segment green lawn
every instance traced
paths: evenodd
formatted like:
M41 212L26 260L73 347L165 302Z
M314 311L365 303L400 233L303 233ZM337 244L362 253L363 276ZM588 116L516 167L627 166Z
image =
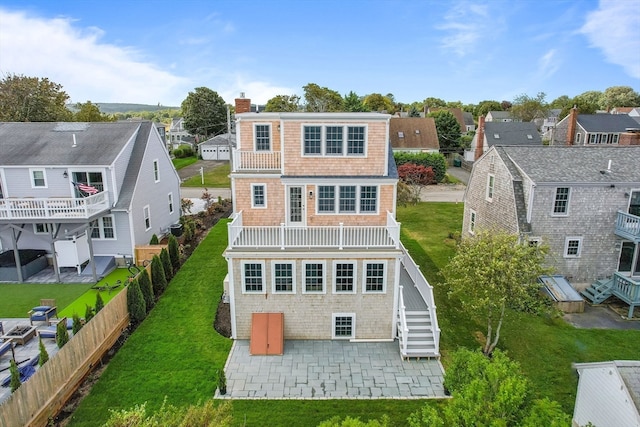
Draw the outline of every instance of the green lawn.
M230 167L229 163L225 163L204 173L204 184L202 183L202 179L199 174L186 180L182 184L183 187L196 187L219 188L230 188Z
M28 283L24 284L16 283L2 283L0 287L0 318L26 318L29 310L33 307L39 305L42 298L55 299L59 317L71 317L74 312L84 317L87 304L95 306L96 295L97 291L91 288L94 284L64 284L50 283L42 284ZM98 287L107 284L113 285L119 278L124 284L124 280L129 274L127 269L117 269L97 283ZM117 291L110 293L103 291L101 295L105 303L116 295Z
M176 170L178 170L185 167L197 162L198 158L195 156L191 157L183 158L176 158L172 159L172 162Z

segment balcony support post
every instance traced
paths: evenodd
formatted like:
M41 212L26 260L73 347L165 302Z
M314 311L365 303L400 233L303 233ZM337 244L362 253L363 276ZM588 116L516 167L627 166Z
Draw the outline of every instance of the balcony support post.
M344 241L344 223L340 222L342 223L339 223L339 250L341 250L343 249Z
M285 248L285 225L286 224L282 223L280 225L280 234L281 250L284 250Z

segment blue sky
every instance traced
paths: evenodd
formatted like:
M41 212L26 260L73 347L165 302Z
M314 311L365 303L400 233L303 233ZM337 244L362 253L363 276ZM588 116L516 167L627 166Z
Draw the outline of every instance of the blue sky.
M446 1L387 0L169 1L0 0L0 73L44 77L62 85L73 102L129 102L178 106L191 90L202 85L216 91L229 103L242 92L255 103L264 103L277 94L303 94L303 86L310 82L347 94L392 93L399 102L409 103L431 97L474 104L483 100L512 101L517 95L546 92L548 102L563 94L571 97L590 90L602 91L611 86L630 86L640 93L640 0L534 0Z

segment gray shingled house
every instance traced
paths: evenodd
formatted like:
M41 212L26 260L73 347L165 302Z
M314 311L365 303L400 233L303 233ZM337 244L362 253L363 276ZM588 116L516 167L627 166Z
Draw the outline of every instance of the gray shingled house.
M0 280L22 281L35 271L14 266L27 264L16 254L34 252L44 253L58 275L64 267L75 267L79 274L92 274L94 279L126 258L133 258L135 245L148 244L153 234L166 234L180 218L180 181L160 135L151 122L94 123L0 123L0 251L9 264Z
M480 229L498 229L517 234L532 242L542 242L550 247L549 265L574 283L594 284L585 291L593 302L600 302L613 294L630 305L629 317L640 301L640 146L598 147L494 146L475 162L466 191L462 236L470 236Z
M552 134L551 145L636 145L640 144L638 134L634 137L628 132L639 128L640 126L633 118L626 114L579 114L575 108L571 110L570 114L558 122Z
M465 150L464 157L466 161L473 161L477 159L492 146L515 146L542 145L542 141L535 123L531 122L486 122L482 115L479 119L478 129L472 140L469 150Z

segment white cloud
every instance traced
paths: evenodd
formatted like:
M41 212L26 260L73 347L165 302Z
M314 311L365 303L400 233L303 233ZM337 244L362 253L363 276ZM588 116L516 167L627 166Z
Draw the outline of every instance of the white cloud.
M297 94L301 96L300 90L295 90L288 87L278 86L274 86L267 82L250 80L243 76L236 76L235 81L231 84L229 88L219 93L227 103L233 104L235 98L239 97L240 93L244 92L246 97L251 99L252 103L264 105L270 99L278 95L288 95Z
M543 56L539 58L538 63L538 72L542 77L547 78L552 76L558 70L559 66L558 67L557 50L552 48L551 50L547 51Z
M117 46L99 42L103 34L100 29L92 28L81 30L74 27L72 19L66 18L46 19L29 16L21 12L11 12L0 9L0 50L2 54L1 73L20 74L31 77L46 77L55 83L59 83L71 98L71 102L124 102L172 105L184 98L185 88L189 86L189 80L164 71L155 65L141 60L141 53L132 48Z
M640 14L638 1L601 0L598 9L587 14L586 21L579 32L585 35L592 46L601 49L606 59L611 63L621 66L627 74L635 78L640 78Z
M448 35L442 38L441 45L444 49L450 50L460 57L475 53L479 47L479 42L487 39L487 34L496 35L500 30L500 24L495 18L489 19L489 15L488 6L463 1L454 4L452 8L445 14L443 24L436 26L437 29L445 31Z

